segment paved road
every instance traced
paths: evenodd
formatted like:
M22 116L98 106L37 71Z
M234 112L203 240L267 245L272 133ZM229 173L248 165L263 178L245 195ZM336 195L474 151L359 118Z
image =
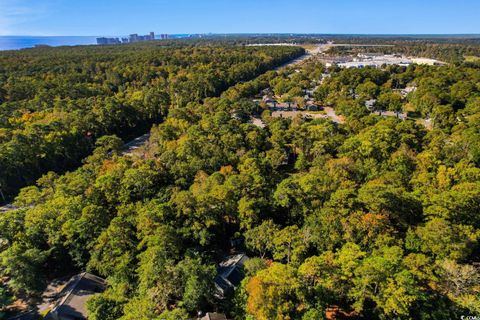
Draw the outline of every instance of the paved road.
M329 49L329 47L325 45L320 45L314 49L307 50L307 53L295 59L276 68L273 70L277 71L280 69L302 63L304 61L316 54L323 52Z
M311 55L307 53L307 54L301 56L289 62L275 68L273 70L277 71L283 68L284 68L298 64L304 61L310 57L311 57Z
M137 153L139 148L141 148L148 140L150 136L150 132L136 138L129 142L124 145L124 149L122 153L124 155L131 156ZM308 53L291 61L285 64L274 69L275 70L301 63L310 57L312 54ZM7 205L0 207L0 213L9 211L18 208L11 204L7 204ZM257 120L253 120L253 123L258 126L266 125L259 119ZM316 52L321 49L320 45L319 48L312 50Z
M122 153L124 155L131 156L138 152L138 149L142 147L148 140L150 136L150 132L136 138L129 142L124 145L124 149ZM274 69L275 70L300 63L307 59L311 56L309 53L304 55ZM11 204L9 204L0 207L0 213L12 210L18 208ZM261 122L254 122L255 125L262 125L261 119L257 119Z
M131 156L138 152L138 149L144 145L148 140L150 136L150 133L148 133L138 137L124 145L124 149L122 153L124 155ZM18 209L18 207L10 203L3 206L0 206L0 213L2 213L17 209Z
M124 151L121 153L124 155L132 156L147 142L150 136L150 133L147 133L129 142L124 145ZM275 70L279 70L279 69L298 64L302 62L312 56L308 53L291 61L274 69ZM253 124L261 127L266 125L260 119L252 118Z

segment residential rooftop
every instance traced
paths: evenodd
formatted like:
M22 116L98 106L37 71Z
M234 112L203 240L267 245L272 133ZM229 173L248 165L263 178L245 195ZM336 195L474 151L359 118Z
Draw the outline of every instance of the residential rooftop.
M106 285L105 280L92 274L84 272L80 274L73 276L59 295L58 299L54 307L47 315L46 319L59 320L82 320L87 319L86 301L94 294L104 292Z

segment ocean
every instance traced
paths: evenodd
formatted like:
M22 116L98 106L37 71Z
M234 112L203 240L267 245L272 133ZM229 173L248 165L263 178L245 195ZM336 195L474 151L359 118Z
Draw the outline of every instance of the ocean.
M96 44L96 37L90 36L42 36L44 37L36 36L0 36L0 51L5 50L16 50L26 48L31 48L37 45L60 46L87 45Z
M9 50L15 50L27 48L32 48L38 45L46 45L55 47L58 46L90 45L96 44L97 36L0 36L0 51ZM169 39L178 39L192 37L188 34L169 34ZM113 36L119 38L124 38L129 36ZM155 39L160 39L158 34Z

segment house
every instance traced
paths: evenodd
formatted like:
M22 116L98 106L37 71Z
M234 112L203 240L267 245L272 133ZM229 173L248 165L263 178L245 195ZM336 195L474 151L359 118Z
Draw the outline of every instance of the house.
M266 96L263 96L262 100L266 105L269 109L275 109L277 105L277 101L273 98L269 96L265 95Z
M417 87L413 86L409 86L405 88L400 90L400 94L401 94L403 98L407 97L407 95L411 93L416 91Z
M286 111L292 111L292 109L295 109L295 111L298 107L296 103L289 102L285 102L283 103L277 103L275 107L277 109L275 110Z
M272 93L272 89L270 88L266 88L262 90L261 93L265 95L271 95Z
M314 89L305 89L305 95L309 97L313 97L314 93Z
M227 320L227 318L224 314L218 313L208 313L203 317L199 319L202 320Z
M18 207L12 204L8 204L4 206L1 206L0 209L0 213L3 212L5 212L18 209Z
M217 297L224 298L230 294L239 286L245 275L243 270L244 264L248 259L247 255L243 254L238 254L227 257L219 263L217 270L217 275L215 278L215 285L217 292Z
M325 73L323 75L322 73L321 80L320 79L319 84L323 84L327 79L331 77L331 74Z
M264 97L263 95L262 101L266 103L276 103L276 100L271 97L267 95L265 95Z
M370 111L374 110L375 108L376 99L369 99L371 100L367 100L365 103L366 108Z
M68 281L64 288L57 297L57 300L54 306L44 319L55 320L86 320L87 316L86 303L89 298L95 294L103 292L105 290L106 284L105 280L92 274L85 272L74 276Z
M317 105L313 103L308 103L306 106L306 110L311 111L317 111L322 110L320 109L322 108Z
M231 118L242 122L247 122L250 118L250 117L245 111L241 110L234 110L232 111L231 112Z

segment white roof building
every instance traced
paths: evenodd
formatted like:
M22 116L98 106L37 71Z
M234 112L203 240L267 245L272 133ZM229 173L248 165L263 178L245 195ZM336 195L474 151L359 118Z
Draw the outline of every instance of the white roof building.
M412 64L412 60L404 57L400 57L392 55L386 55L382 56L377 56L372 58L360 59L355 59L359 61L353 61L349 62L339 63L338 66L342 68L357 68L372 67L379 68L385 65L394 65L407 66Z
M434 59L424 58L411 58L412 62L416 64L425 65L429 65L433 66L436 65L444 65L444 63L440 61Z

